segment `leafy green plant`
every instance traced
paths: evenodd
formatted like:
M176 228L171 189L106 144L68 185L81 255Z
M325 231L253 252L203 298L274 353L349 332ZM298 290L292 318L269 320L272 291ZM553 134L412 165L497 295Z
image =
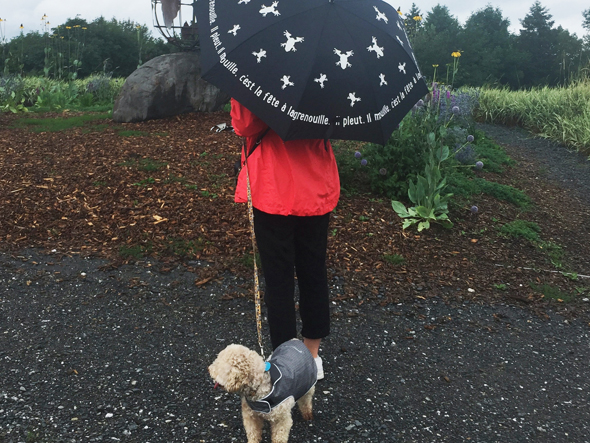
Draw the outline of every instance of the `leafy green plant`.
M442 177L440 166L449 156L449 148L445 145L437 146L436 134L431 132L428 136L428 143L430 147L430 158L424 169L424 176L418 175L416 181L410 180L408 198L415 205L407 208L402 202L392 200L392 207L399 217L404 218L403 229L416 225L419 232L425 229L429 229L432 222L439 223L443 226L450 228L453 224L448 217L448 202L452 195L444 192L446 185L446 179Z

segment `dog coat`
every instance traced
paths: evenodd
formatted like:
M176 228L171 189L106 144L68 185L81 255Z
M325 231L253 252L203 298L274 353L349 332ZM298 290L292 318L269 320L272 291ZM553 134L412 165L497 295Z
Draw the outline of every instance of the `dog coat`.
M276 407L286 400L291 397L296 401L305 395L315 384L317 380L317 368L314 359L309 351L302 341L294 339L282 344L275 349L269 361L272 389L268 395L256 401L246 400L251 409L257 412L265 413L269 413Z

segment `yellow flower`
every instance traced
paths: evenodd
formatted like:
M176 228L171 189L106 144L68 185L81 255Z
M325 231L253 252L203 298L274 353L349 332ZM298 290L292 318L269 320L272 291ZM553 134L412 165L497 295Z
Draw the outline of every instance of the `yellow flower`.
M433 64L432 66L436 68L436 67L440 66L437 64Z
M455 58L461 57L461 53L460 51L456 51L452 53L451 56Z
M421 21L422 19L422 17L420 16L414 16L413 19L414 20L417 22Z
M66 26L66 29L72 29L72 27L68 26Z
M82 27L83 30L87 30L87 27Z

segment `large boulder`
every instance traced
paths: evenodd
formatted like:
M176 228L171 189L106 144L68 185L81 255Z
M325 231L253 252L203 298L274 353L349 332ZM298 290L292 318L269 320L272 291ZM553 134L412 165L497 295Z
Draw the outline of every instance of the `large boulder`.
M113 111L113 119L117 122L134 122L167 117L194 111L210 112L219 110L229 101L230 97L211 84L201 79L200 54L192 52L162 55L152 59L132 73L126 80L120 94L115 103Z

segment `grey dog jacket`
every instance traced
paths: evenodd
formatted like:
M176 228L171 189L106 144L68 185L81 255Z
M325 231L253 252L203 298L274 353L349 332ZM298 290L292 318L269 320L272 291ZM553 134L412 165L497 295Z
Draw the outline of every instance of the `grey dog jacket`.
M257 412L265 413L269 413L276 407L292 396L296 402L302 397L316 384L317 378L317 367L313 357L301 340L293 339L278 346L273 352L272 356L269 360L272 389L270 393L264 397L256 401L246 400L251 409Z

